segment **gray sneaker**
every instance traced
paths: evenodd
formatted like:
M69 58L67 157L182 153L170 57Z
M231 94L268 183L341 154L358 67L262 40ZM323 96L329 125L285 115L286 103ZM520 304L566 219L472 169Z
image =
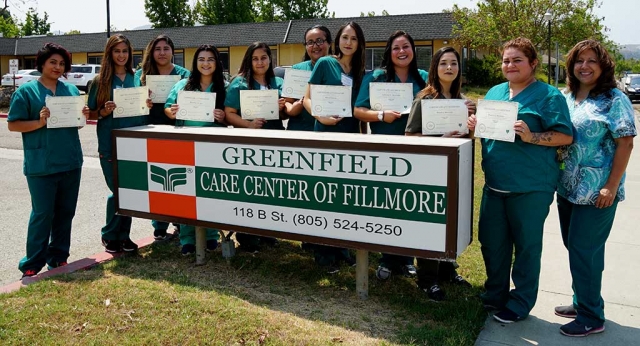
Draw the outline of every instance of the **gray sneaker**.
M389 279L390 278L392 273L390 269L381 265L377 268L376 273L376 277L380 280L384 281Z

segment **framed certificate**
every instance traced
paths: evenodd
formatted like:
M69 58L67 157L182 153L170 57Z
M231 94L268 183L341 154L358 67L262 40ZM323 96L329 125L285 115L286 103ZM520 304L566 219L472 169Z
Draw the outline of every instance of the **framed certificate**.
M240 90L240 101L241 115L242 119L249 120L257 119L261 118L267 120L279 120L278 90L272 89L267 90Z
M305 95L308 84L312 71L301 70L291 69L286 69L284 77L284 81L282 89L282 97L288 97L296 99L301 99Z
M461 133L468 133L467 123L468 111L464 100L460 99L421 99L422 121L422 135L434 135L457 131Z
M148 89L147 85L142 87L124 88L118 88L113 90L113 100L116 105L116 109L113 113L114 118L120 118L137 116L149 114L149 109L146 102L148 98Z
M177 82L181 80L181 76L177 75L146 75L146 85L150 91L150 97L153 103L165 103L172 88Z
M519 104L517 102L503 101L498 101L479 99L476 114L477 121L475 129L475 137L511 142L515 142L515 132L514 127L517 117Z
M310 92L312 108L312 115L317 116L325 116L352 117L351 100L351 86L337 86L315 85L310 85Z
M413 84L409 83L380 83L377 82L369 84L371 110L384 111L386 110L395 111L405 114L409 113L413 99Z
M216 93L193 91L188 91L182 90L178 92L177 104L179 105L179 109L176 115L176 119L183 120L188 120L206 122L215 122L214 112L216 101Z
M84 96L58 96L56 97L46 97L46 106L50 112L50 116L47 122L47 128L55 128L78 127L86 125L86 117L82 114L82 110L85 105Z

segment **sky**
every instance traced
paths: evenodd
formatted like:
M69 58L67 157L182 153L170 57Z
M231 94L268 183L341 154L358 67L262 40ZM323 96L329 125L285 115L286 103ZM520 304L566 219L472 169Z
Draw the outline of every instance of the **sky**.
M33 6L41 14L48 13L52 32L62 31L63 33L74 29L86 33L106 31L106 0L8 0L11 13L23 21L28 8ZM330 12L335 12L336 18L359 16L361 12L374 11L378 14L385 10L390 14L429 13L440 12L444 9L451 9L454 3L462 7L475 7L477 0L354 0L350 1L338 0L328 0L328 8ZM637 33L638 18L637 11L632 11L631 8L638 8L637 0L603 0L602 6L595 11L597 15L605 18L604 23L610 30L608 34L611 39L620 44L640 44L640 37ZM120 30L126 29L130 30L150 24L144 13L144 0L109 0L111 11L111 24Z

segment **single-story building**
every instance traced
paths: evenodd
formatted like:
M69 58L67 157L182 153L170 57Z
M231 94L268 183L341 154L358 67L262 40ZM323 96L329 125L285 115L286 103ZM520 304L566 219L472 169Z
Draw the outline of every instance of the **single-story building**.
M167 34L175 43L174 63L190 68L195 50L202 44L213 44L221 51L224 68L232 74L237 72L248 45L258 40L267 43L272 50L274 67L292 65L303 60L305 48L303 44L305 30L313 25L320 24L328 27L334 37L339 27L346 22L355 21L363 28L366 40L366 68L371 69L380 65L387 38L396 30L405 30L415 39L418 67L427 70L434 52L445 45L451 45L452 39L453 17L448 13L424 13L416 14L344 18L308 19L260 23L247 23L124 31L120 32L129 38L134 49L134 66L141 62L144 49L151 40L161 34ZM0 38L0 75L9 72L9 59L19 59L19 69L35 68L35 53L47 42L56 42L71 52L73 64L100 64L107 37L106 32L69 35L37 36L14 38ZM461 52L463 68L467 55L467 50L456 47Z

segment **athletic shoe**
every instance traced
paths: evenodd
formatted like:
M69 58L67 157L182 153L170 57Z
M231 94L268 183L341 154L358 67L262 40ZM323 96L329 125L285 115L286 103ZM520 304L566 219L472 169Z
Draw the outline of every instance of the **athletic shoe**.
M165 240L168 238L168 234L166 229L162 230L154 230L154 239L160 241Z
M585 325L575 320L571 322L560 327L560 333L566 336L575 337L583 337L587 336L591 334L602 333L605 329L604 325L597 327L590 327Z
M377 279L381 280L382 281L388 280L391 276L392 274L391 270L381 265L377 267L376 274Z
M467 287L471 287L473 286L460 275L456 275L452 280L451 278L451 283Z
M138 245L129 239L127 239L122 241L122 247L123 251L128 252L133 252L138 250Z
M430 299L434 301L440 301L444 300L446 296L445 292L438 284L434 284L428 288L423 288L422 290L426 293L429 298Z
M339 273L340 270L338 266L331 265L326 267L325 267L327 274L331 274L331 275Z
M218 246L218 241L214 239L210 239L212 240L207 240L206 245L206 250L207 252L211 252L215 251Z
M52 270L52 269L64 266L66 266L68 263L65 261L61 262L56 262L53 264L48 264L47 267L48 270Z
M32 269L29 269L25 271L22 276L21 279L28 277L32 277L37 275L37 271Z
M102 243L105 248L105 251L109 253L117 253L122 252L122 244L120 241L112 240L107 240L103 238L102 239Z
M181 252L183 256L187 256L195 254L196 250L196 248L194 244L186 244L182 246Z
M574 319L577 317L577 312L573 306L574 305L570 305L566 306L559 306L555 307L554 312L555 310L555 315L562 317Z
M417 269L412 265L406 265L402 267L403 275L406 277L412 278L417 276Z
M514 312L507 308L504 308L504 309L497 313L493 315L493 318L498 321L505 324L508 324L516 322L523 319Z

